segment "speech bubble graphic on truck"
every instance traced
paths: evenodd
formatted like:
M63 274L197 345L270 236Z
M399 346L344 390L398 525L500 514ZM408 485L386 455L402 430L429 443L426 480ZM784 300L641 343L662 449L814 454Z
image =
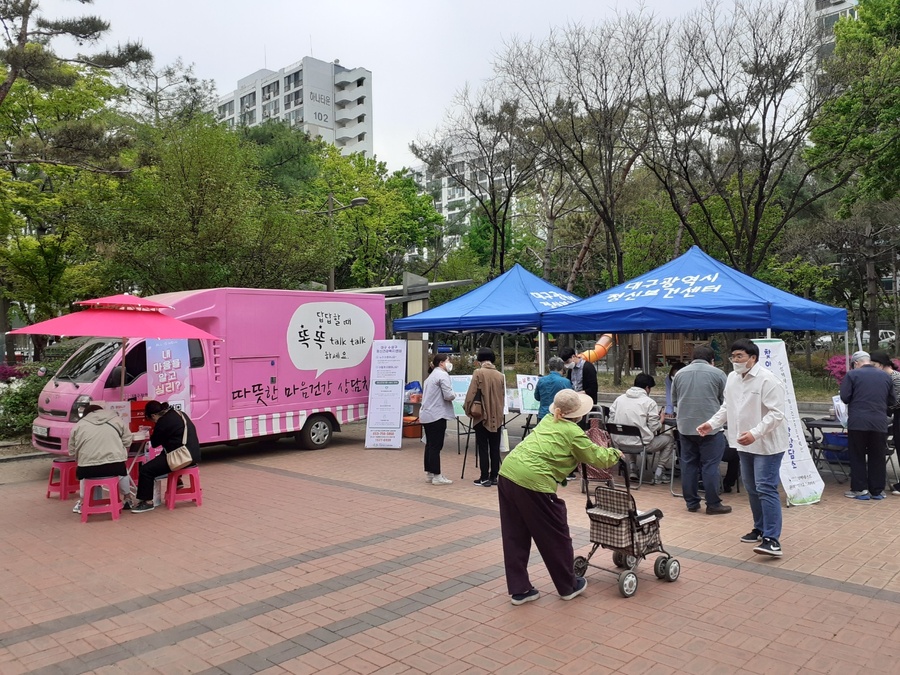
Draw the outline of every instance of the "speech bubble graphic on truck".
M293 364L298 370L316 370L316 378L326 371L353 367L361 364L371 350L375 329L372 317L357 305L341 302L315 302L301 305L294 313L289 322L287 332L288 353Z

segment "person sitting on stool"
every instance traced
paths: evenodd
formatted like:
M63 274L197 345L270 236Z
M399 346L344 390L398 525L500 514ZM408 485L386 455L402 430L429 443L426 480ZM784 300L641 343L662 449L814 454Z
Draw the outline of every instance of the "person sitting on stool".
M200 462L200 448L196 428L187 415L170 407L168 403L163 403L153 400L145 405L145 418L155 423L149 442L151 446L163 448L163 452L152 460L141 465L136 496L139 503L132 508L132 513L140 513L153 510L153 489L154 481L157 477L170 473L166 454L179 448L184 443L188 447L194 465ZM183 443L185 426L187 427L187 441Z

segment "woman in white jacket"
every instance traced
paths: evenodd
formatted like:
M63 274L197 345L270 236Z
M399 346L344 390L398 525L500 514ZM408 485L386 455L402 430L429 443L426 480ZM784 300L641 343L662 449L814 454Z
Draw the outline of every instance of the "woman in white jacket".
M453 482L441 474L440 453L442 449L448 420L456 419L452 403L455 397L448 374L453 368L447 354L437 354L432 361L432 371L424 383L422 403L419 414L419 420L424 429L426 440L424 458L424 466L426 474L426 482L436 485L448 485Z
M120 496L125 504L130 504L130 481L126 468L127 452L133 436L117 413L106 410L97 404L87 406L82 417L73 429L69 443L69 454L75 457L77 465L76 476L82 482L79 492L80 498L73 509L74 513L80 513L83 496L83 480L87 478L109 477L118 476Z

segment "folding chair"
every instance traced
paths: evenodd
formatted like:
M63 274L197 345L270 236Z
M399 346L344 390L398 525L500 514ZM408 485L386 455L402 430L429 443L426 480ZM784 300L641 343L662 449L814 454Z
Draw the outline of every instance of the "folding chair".
M821 443L822 457L838 484L850 479L845 465L849 465L849 457L847 433L839 433L825 432ZM843 476L843 480L839 478L834 469L835 464L839 468Z
M619 424L607 422L606 427L616 447L625 454L640 456L640 466L637 486L632 488L636 490L642 486L647 454L647 448L643 441L641 430L637 426ZM632 438L636 438L639 443L632 445L615 440L615 436ZM634 446L640 444L640 451L635 451Z
M895 480L891 487L895 484L900 483L900 476L898 476L898 470L897 465L892 461L894 454L895 448L890 438L887 443L886 458L886 467L890 467L893 471ZM900 460L900 455L898 455L898 460ZM886 476L887 474L887 468L886 470Z

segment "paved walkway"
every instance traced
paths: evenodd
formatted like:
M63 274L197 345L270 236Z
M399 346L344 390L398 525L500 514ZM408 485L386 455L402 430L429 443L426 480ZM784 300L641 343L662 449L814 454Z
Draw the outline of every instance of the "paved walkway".
M0 673L470 673L813 673L896 672L900 648L900 569L898 527L900 497L858 503L842 498L843 487L828 481L822 504L785 510L782 560L763 559L737 540L751 525L745 494L725 495L735 512L723 517L690 512L664 486L646 487L635 494L641 508L662 508L661 539L682 561L681 579L672 584L655 579L651 560L640 564L638 593L630 600L620 597L613 574L590 568L586 593L570 602L560 601L535 553L531 579L543 594L537 602L511 607L504 583L495 489L477 488L471 453L465 480L458 480L463 460L451 435L444 452L445 473L456 481L446 488L424 484L420 441L406 439L402 451L364 450L355 428L322 452L307 452L276 448L208 453L202 469L204 504L123 516L117 523L101 517L82 525L68 502L44 499L45 468L0 467ZM577 487L564 488L577 553L589 551L588 522ZM608 553L599 552L594 561L609 562Z

